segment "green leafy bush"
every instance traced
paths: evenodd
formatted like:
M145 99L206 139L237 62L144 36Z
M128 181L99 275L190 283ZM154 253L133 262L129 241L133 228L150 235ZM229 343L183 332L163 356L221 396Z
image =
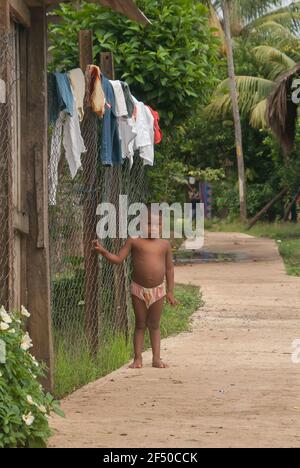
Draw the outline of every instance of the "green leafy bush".
M219 42L209 25L207 8L199 2L192 0L137 0L137 4L152 21L152 25L145 27L97 4L81 2L79 9L75 2L63 3L54 12L62 21L50 25L50 52L53 58L52 68L69 69L79 65L78 40L79 29L92 29L94 33L94 60L99 62L99 53L109 51L114 53L116 77L127 81L136 97L157 108L161 115L161 125L170 131L170 125L175 122L181 122L184 117L189 116L196 104L208 95L214 84L214 68L217 58Z
M48 421L48 417L52 411L63 415L57 403L50 394L45 394L38 380L44 376L44 369L28 351L33 345L28 334L24 332L23 321L30 315L23 306L20 312L9 313L2 307L0 311L0 448L12 448L27 447L31 448L46 447L47 441L51 434Z

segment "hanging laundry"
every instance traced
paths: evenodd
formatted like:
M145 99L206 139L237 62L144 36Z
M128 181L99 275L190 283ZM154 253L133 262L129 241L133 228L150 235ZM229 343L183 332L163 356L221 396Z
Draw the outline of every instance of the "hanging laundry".
M79 118L76 111L73 116L67 115L64 126L64 130L63 143L65 151L66 158L70 169L71 177L74 179L78 171L82 167L81 160L81 155L87 151L82 137L81 132Z
M130 163L130 170L133 166L134 152L134 142L137 135L135 120L132 118L120 117L119 119L118 117L119 134L121 141L122 155L123 159L129 159Z
M139 150L140 156L144 161L144 165L154 166L154 118L152 114L145 104L141 102L134 98L134 102L136 106L136 128L137 134L136 138L134 142L134 150Z
M159 125L160 117L157 111L153 110L150 106L147 106L152 114L152 115L154 119L154 138L155 144L158 144L162 142L163 136L162 130L161 130Z
M86 98L88 107L91 107L94 112L101 118L104 116L105 110L105 94L103 89L101 75L101 71L99 67L93 65L89 65L86 70Z
M86 152L85 144L82 138L78 113L74 112L72 117L64 111L62 111L57 120L53 131L51 143L51 151L49 165L49 184L50 188L49 193L49 202L51 206L56 205L56 201L58 181L58 168L61 156L62 148L62 143L64 148L66 157L69 167L71 176L74 180L78 171L82 167L81 160L81 155ZM75 99L73 96L73 104L75 107Z
M128 112L125 98L121 82L117 80L110 80L110 84L112 85L114 91L115 99L116 106L115 107L116 117L121 117L128 116Z
M81 69L77 68L70 71L68 74L70 81L73 93L74 96L79 117L79 120L82 121L84 116L84 103L86 88L85 77Z
M121 83L125 99L127 108L128 117L131 118L133 115L135 107L134 101L131 93L129 85L125 82L120 81L122 82Z
M65 116L64 112L61 112L56 122L52 132L51 144L49 166L48 165L49 181L49 203L51 207L56 205L57 192L58 182L58 169L62 151L62 140L63 124Z
M132 168L133 162L134 153L133 144L135 138L137 134L135 127L135 123L134 119L128 117L128 113L127 106L122 84L120 81L115 80L111 80L110 83L112 85L114 93L117 119L120 141L121 141L122 159L130 159L130 168Z
M102 140L100 153L100 157L102 164L111 166L118 165L122 165L123 163L122 151L118 125L116 114L116 102L113 88L109 80L102 74L102 85L106 101L102 129Z
M48 121L49 125L54 125L56 122L58 118L60 111L59 106L59 102L57 89L56 80L54 73L50 73L47 75L47 79L48 85L47 83L48 95Z
M54 72L53 76L50 75L48 79L49 89L49 120L50 124L54 124L58 118L61 111L65 111L67 113L71 116L73 116L74 110L74 100L70 82L68 75L65 73Z

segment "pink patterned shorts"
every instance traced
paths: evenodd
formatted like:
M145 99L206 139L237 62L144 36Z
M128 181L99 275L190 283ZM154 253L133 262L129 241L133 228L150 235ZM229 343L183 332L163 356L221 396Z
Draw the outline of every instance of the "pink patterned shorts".
M166 288L165 283L161 284L160 286L153 288L145 288L141 286L134 282L132 282L131 287L131 294L145 302L147 309L150 309L151 306L166 296Z

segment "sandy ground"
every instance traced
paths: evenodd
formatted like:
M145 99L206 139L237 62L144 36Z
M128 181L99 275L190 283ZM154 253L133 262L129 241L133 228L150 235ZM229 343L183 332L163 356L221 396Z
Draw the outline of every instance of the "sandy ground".
M207 233L206 250L247 253L248 259L238 263L177 267L176 272L176 282L189 283L201 286L206 304L193 318L193 331L163 341L163 358L172 366L167 370L158 370L150 368L151 354L145 353L146 368L132 372L125 367L107 377L85 387L72 395L62 403L67 416L65 420L55 416L51 422L56 434L50 442L50 447L160 448L235 447L300 447L300 366L291 362L291 345L295 338L300 338L300 279L287 276L276 245L273 241L254 238L241 234Z

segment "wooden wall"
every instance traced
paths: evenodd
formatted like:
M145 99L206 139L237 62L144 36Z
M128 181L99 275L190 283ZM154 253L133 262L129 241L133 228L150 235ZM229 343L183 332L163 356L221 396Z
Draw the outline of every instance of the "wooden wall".
M19 51L20 93L19 114L15 120L19 122L20 142L20 163L18 167L18 177L17 192L20 193L19 206L15 207L9 234L18 239L19 251L14 252L20 257L14 262L20 267L20 275L19 282L10 282L11 289L8 293L17 297L17 289L21 302L31 311L31 317L28 323L28 328L34 345L33 352L38 360L45 362L49 370L47 377L43 383L47 390L52 390L53 384L53 359L51 325L50 281L48 218L48 150L47 146L48 136L47 107L47 40L46 11L45 6L29 8L30 24L24 21L24 25L19 30L20 47ZM9 31L11 20L15 15L9 0L0 0L0 31ZM16 154L12 154L12 159L16 158ZM11 123L7 122L8 128Z

